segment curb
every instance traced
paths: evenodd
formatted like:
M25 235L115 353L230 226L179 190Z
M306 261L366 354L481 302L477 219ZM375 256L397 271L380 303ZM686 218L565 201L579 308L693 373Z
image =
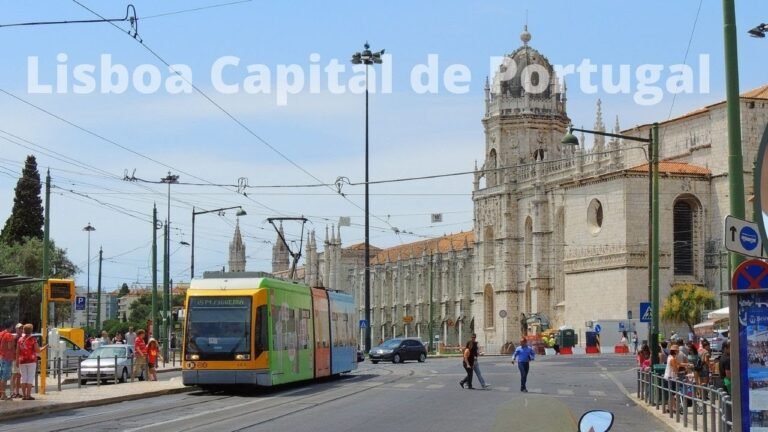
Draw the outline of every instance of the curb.
M181 366L177 367L168 368L161 370L157 370L157 373L160 374L168 372L177 372L182 370ZM75 384L78 382L78 378L66 378L62 380L62 384ZM46 381L51 381L54 383L57 381L54 379L49 377Z
M64 403L53 403L49 405L44 405L36 407L26 407L17 411L11 412L3 413L3 421L8 420L22 418L40 414L49 414L68 410L112 404L114 403L167 395L183 393L195 391L200 389L194 387L181 387L175 388L151 391L140 393L123 395L106 398L83 401Z

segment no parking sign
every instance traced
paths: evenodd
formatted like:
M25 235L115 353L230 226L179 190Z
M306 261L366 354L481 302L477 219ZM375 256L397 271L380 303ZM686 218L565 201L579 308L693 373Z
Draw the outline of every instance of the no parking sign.
M736 290L753 289L768 288L768 263L756 259L752 259L744 262L739 265L734 272L732 279L732 288Z

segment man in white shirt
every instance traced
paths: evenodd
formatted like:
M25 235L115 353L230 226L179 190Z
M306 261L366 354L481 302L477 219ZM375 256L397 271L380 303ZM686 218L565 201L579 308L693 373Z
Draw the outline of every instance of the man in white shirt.
M128 331L125 335L126 343L129 346L134 346L135 341L136 337L136 333L134 331L134 327L130 326Z

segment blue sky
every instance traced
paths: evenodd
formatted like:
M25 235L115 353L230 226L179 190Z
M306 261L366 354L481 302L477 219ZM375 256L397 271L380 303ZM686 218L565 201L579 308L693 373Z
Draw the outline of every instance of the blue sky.
M363 187L345 185L346 200L329 187L295 188L247 188L247 198L231 187L244 177L251 186L331 184L340 176L360 184L364 175L364 97L349 84L361 75L351 70L349 58L367 39L375 50L386 49L392 92L382 92L380 80L370 100L370 177L372 181L463 172L482 164L484 139L480 120L483 114L483 86L492 57L506 55L521 45L519 36L526 21L533 37L530 43L554 64L577 65L586 59L597 65L661 65L690 64L698 87L700 55L709 56L709 92L673 95L665 92L661 101L648 107L635 102L636 80L631 82L630 93L583 92L577 76L568 76L568 113L576 126L593 126L596 100L601 97L605 122L611 128L618 114L622 128L668 118L725 98L724 84L722 3L715 1L647 1L639 5L605 0L566 1L406 2L281 2L251 1L206 9L226 1L134 1L143 45L107 23L0 28L0 149L0 222L4 223L12 208L13 191L27 153L36 155L42 175L49 167L52 175L51 236L84 271L77 276L78 285L85 286L88 240L82 229L89 221L98 230L91 234L91 259L104 247L103 286L110 291L123 283L150 283L151 213L155 202L162 220L167 214L167 186L123 181L125 172L155 182L170 171L179 175L181 184L171 187L171 276L176 281L189 281L190 254L191 226L192 207L205 210L242 205L249 214L240 220L247 248L249 270L269 270L275 234L266 217L306 215L321 244L327 228L342 216L351 216L352 226L341 228L345 245L363 242ZM471 176L371 185L371 244L386 247L472 228ZM172 74L145 46L169 63L188 65L193 83L242 125L198 93L171 94L164 89L144 95L133 84L120 94L102 94L100 59L109 54L112 65L124 65L130 76L143 69L157 67L163 84ZM768 3L758 0L736 2L741 91L766 84L765 63L768 41L748 37L745 31L768 19ZM233 210L220 217L214 213L197 216L195 228L195 273L225 266L235 220ZM96 18L77 3L62 0L29 2L2 1L0 24ZM318 92L308 85L278 104L276 76L280 65L298 65L308 82L312 64L321 68ZM411 84L411 72L432 55L437 55L438 93L420 95ZM271 72L271 94L249 94L242 90L251 65L262 65ZM239 65L226 68L223 77L227 84L241 84L238 93L224 94L211 82L212 65L226 55L240 59ZM75 94L74 68L89 64L96 65L94 93ZM460 94L447 90L442 75L452 64L469 71ZM125 16L127 2L81 2L108 19ZM323 68L335 60L346 69L338 75L344 94L331 93ZM37 84L53 86L52 95L32 91L30 58L37 58ZM300 232L297 225L286 224L286 232L296 241ZM430 213L444 213L443 223L431 224ZM91 261L91 287L95 286L97 261ZM77 128L29 105L34 105L81 127ZM57 82L57 66L68 80ZM162 15L197 8L202 10Z

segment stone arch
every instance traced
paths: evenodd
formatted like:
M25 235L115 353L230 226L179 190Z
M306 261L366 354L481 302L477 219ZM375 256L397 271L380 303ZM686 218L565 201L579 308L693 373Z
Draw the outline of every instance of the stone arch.
M487 329L490 328L494 328L494 295L493 288L491 284L486 284L484 291L484 295L483 299L484 301L484 317L485 323L484 327Z

